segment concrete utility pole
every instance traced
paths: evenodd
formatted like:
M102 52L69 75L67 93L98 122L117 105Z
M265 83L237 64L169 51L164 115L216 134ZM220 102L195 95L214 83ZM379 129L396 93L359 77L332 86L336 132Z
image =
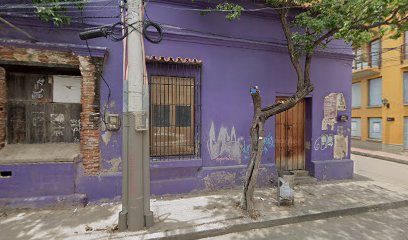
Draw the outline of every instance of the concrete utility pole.
M119 231L127 230L136 231L153 225L153 214L150 210L150 164L149 153L148 108L149 104L148 91L148 84L144 81L145 71L145 64L143 44L143 38L141 29L138 31L134 31L127 37L128 69L128 80L125 79L124 84L123 135L122 173L122 210L119 214ZM128 10L129 14L128 23L138 22L142 23L143 17L141 0L128 0ZM143 26L141 23L135 26Z

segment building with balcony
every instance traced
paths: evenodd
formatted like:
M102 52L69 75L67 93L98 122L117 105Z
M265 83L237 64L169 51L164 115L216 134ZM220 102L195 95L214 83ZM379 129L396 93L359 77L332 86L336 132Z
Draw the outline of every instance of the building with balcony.
M381 38L376 38L364 47L354 50L356 57L353 64L352 97L352 121L351 132L354 145L359 146L368 144L381 148L389 148L397 150L408 149L408 49L407 45L408 41L408 30L399 39L391 39L389 35Z

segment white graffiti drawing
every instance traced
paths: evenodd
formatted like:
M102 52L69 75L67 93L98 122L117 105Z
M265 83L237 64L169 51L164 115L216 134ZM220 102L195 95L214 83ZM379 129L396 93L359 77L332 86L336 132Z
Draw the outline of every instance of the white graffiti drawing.
M80 123L80 119L71 119L70 122L70 123L73 139L74 142L79 142L80 140L80 132L81 128Z
M233 160L241 162L242 149L243 145L242 142L244 138L236 136L235 127L233 126L230 133L228 133L228 129L222 126L221 127L217 136L215 128L213 121L211 127L209 131L209 136L207 146L210 156L211 160Z
M333 147L334 143L334 135L332 134L322 134L320 137L315 140L314 146L314 150L316 151L325 150L328 148L329 148Z
M45 113L43 112L34 112L33 110L32 115L32 126L36 128L42 128L44 126L45 118Z
M64 134L64 132L63 132L65 128L64 126L65 118L64 114L50 114L51 124L52 130L52 134L57 137L63 136Z
M42 88L45 82L45 79L43 78L41 78L37 80L33 87L32 94L32 99L42 99L44 96L44 89Z

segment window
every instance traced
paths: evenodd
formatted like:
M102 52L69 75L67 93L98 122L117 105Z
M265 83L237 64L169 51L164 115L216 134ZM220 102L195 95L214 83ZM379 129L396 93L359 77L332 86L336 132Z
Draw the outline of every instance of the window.
M404 72L403 75L403 91L404 103L407 104L408 104L408 72Z
M361 105L361 85L359 81L358 83L356 83L352 84L352 107L360 107Z
M378 40L372 41L370 45L370 53L371 67L377 68L380 67L381 55L381 42L379 38Z
M68 76L54 75L53 78L53 102L70 103L81 103L81 77L77 76Z
M367 105L372 106L381 106L382 94L382 79L380 78L375 79L369 80L369 104Z
M368 67L368 63L366 55L363 50L362 48L357 48L359 49L355 49L355 54L354 69L360 70Z
M361 118L352 118L351 125L351 136L354 137L361 137Z
M380 118L369 118L369 138L374 139L382 140L382 119Z
M147 66L148 68L150 91L150 155L153 161L186 159L187 158L198 157L200 154L200 120L201 116L200 93L200 66L191 64L159 62L148 62Z

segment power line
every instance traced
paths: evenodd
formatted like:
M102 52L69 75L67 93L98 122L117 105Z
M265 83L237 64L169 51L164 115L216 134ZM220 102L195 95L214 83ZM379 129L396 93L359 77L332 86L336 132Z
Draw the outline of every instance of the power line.
M203 9L197 8L190 8L174 7L166 5L157 5L155 6L159 7L176 10L187 11L206 12L237 12L237 10L218 9L204 8ZM290 7L267 7L252 9L244 9L246 8L239 10L242 12L256 12L270 10L290 9L293 9L298 8L296 9L305 8L301 6L292 6Z
M2 9L17 9L21 8L38 7L45 7L49 6L53 7L58 6L63 6L68 5L66 6L73 5L82 4L95 3L99 3L108 2L108 1L112 2L112 0L84 0L82 1L77 1L63 2L45 3L41 3L21 4L4 4L0 5Z

